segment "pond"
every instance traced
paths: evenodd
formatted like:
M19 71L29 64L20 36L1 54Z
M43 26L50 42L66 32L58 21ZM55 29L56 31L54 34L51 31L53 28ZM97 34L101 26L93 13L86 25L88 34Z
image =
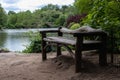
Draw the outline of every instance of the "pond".
M1 31L0 32L0 50L2 48L6 49L5 48L11 51L21 51L25 49L27 45L31 44L30 43L30 36L26 34L27 32L32 31L37 31L41 29L5 29Z

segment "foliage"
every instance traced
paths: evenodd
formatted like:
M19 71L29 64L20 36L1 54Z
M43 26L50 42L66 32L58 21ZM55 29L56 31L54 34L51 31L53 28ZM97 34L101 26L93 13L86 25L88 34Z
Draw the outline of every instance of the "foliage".
M70 28L72 30L78 29L80 26L80 24L78 23L73 24Z
M78 15L72 15L67 18L66 23L66 27L69 27L70 23L74 22L75 23L80 23L82 20L86 15L87 14L81 14L83 15L76 14Z
M41 34L40 36L39 32L34 32L30 31L29 33L25 33L27 34L32 38L30 39L31 41L30 45L27 45L25 50L21 51L24 53L39 53L43 50L42 49L41 43L42 45L41 40ZM52 50L51 46L49 46L45 49L48 49L45 51L50 52Z
M84 14L85 12L85 14L90 13L88 12L92 9L94 0L75 0L75 1L74 5L76 9L76 13L80 14Z
M37 53L41 52L41 37L38 32L34 32L30 31L32 32L26 33L31 37L31 41L30 45L26 46L26 49L21 52L28 53ZM34 35L34 36L33 37L33 35Z
M15 13L11 11L10 10L8 14L9 14L7 21L7 26L9 26L11 28L15 28L15 25L17 21L17 17L16 13Z
M59 10L60 9L58 5L55 5L49 4L43 7L42 8L41 10L43 11L52 10Z
M41 28L52 27L56 27L65 25L66 21L65 23L66 18L70 15L73 15L74 14L74 10L75 10L73 6L68 6L64 5L60 7L57 5L55 5L49 4L45 6L40 9L38 9L33 12L29 11L30 10L24 11L22 11L17 13L13 11L9 11L7 15L4 10L0 5L0 26L4 27L5 28L12 28L10 29L19 28ZM45 25L49 23L51 25L47 25L47 26Z
M119 37L120 33L120 30L119 32L120 28L120 16L119 18L120 12L120 2L117 0L95 0L94 3L94 5L90 12L87 16L87 18L82 21L82 23L87 24L88 24L93 27L96 28L101 28L108 32L109 33L109 37L112 37L111 34L114 34L115 44L114 43L115 51L116 51L120 49L120 44L119 39L120 41L120 35ZM111 45L110 40L108 40L108 43L110 47Z
M40 23L38 23L42 25L39 27L45 27L43 25L47 23L51 23L52 24L50 25L55 24L56 19L58 19L61 14L61 12L59 11L52 10L48 10L46 11L41 11L41 13L39 14L37 14L41 20L40 21L39 19ZM36 12L35 11L35 13L36 13Z
M1 5L0 3L0 29L4 28L6 24L7 18L6 12L4 10Z
M55 24L59 26L64 25L65 25L66 15L63 15L63 14L59 16L60 17L56 19Z

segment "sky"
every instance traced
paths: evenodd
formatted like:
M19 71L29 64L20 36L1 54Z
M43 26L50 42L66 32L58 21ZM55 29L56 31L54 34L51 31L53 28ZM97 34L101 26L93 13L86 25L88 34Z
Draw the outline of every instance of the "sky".
M56 4L60 6L63 5L72 5L74 2L74 0L0 0L0 3L2 7L3 7L6 12L11 11L15 11L16 12L29 10L33 12L34 10L39 9L44 6L48 4L52 4L56 5Z

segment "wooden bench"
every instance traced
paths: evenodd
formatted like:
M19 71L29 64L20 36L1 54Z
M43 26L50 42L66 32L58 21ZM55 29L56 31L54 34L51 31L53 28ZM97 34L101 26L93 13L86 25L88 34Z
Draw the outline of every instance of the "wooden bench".
M57 46L57 56L61 55L61 45L67 47L70 53L72 53L72 50L67 46L70 45L71 45L75 47L75 52L73 56L74 56L75 62L75 70L76 72L80 72L82 68L82 51L91 50L98 50L99 54L99 63L102 67L103 66L107 65L107 61L106 48L106 41L107 35L104 31L100 30L96 30L92 28L87 27L81 28L77 30L70 30L65 28L59 27L61 28L51 29L45 29L40 31L40 32L42 35L42 59L43 61L47 59L46 48L48 44L49 46L49 43L55 43ZM64 33L69 34L74 35L72 36L76 38L74 39L69 39L65 37L63 37L63 34L66 34ZM57 32L58 36L54 37L47 37L46 34L49 33L54 33ZM91 37L97 37L100 39L96 40L95 38L92 40L91 41ZM86 40L87 39L89 40Z

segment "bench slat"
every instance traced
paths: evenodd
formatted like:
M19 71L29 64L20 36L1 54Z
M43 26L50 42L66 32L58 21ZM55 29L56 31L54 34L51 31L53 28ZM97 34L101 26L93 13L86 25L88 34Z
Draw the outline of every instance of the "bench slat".
M76 42L76 40L68 39L64 37L48 37L43 39L46 40L44 41L50 42L64 44L66 44L75 46ZM85 40L84 39L83 44L88 44L88 45L92 44L96 44L101 43L101 41L89 40Z
M74 40L67 39L63 37L48 37L43 39L46 41L49 42L64 44L73 45L75 45L76 41Z

